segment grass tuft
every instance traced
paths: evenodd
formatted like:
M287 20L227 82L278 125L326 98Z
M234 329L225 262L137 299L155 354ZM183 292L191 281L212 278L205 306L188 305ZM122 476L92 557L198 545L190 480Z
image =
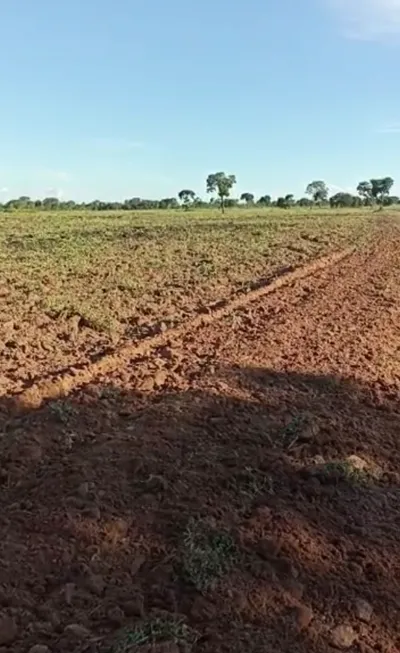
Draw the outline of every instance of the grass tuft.
M237 549L233 539L227 532L220 532L209 528L205 522L200 520L190 520L184 535L183 554L183 569L184 577L195 586L197 590L202 591L213 588L218 580L229 570L237 557Z
M182 643L193 645L197 640L198 636L196 632L184 623L182 619L164 618L160 617L144 621L131 629L126 629L119 637L116 643L111 649L111 653L133 653L138 646L153 645L165 642L177 644Z

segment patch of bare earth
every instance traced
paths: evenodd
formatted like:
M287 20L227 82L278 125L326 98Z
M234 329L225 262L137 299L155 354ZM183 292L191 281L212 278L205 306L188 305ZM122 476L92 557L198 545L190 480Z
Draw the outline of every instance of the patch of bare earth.
M0 651L43 653L224 652L318 653L339 650L394 653L400 649L399 624L400 562L398 545L400 526L399 450L400 420L400 232L396 226L384 223L374 244L333 265L234 310L156 347L150 356L142 356L97 376L65 397L47 402L38 410L14 416L5 399L1 415L0 474Z

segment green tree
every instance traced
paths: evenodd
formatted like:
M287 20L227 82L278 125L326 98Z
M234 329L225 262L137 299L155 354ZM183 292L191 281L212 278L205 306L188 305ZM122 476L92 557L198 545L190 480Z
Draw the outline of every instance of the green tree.
M365 203L366 204L371 204L373 200L372 189L372 185L370 181L363 181L358 184L357 189L358 194L361 196Z
M257 203L262 206L270 206L272 201L271 196L269 195L265 195L260 197Z
M295 204L294 195L292 194L288 194L284 197L279 197L277 200L276 205L278 208L287 209L293 207Z
M251 193L245 192L244 194L243 192L240 198L240 201L244 201L248 206L250 206L254 204L254 195Z
M207 192L210 193L216 192L219 198L222 214L225 210L225 201L230 195L231 190L236 183L236 179L235 175L227 175L223 172L218 172L209 175L206 181Z
M397 205L400 204L400 198L397 196L390 196L385 198L384 204L387 206Z
M159 208L164 209L175 209L179 207L179 206L178 202L176 198L162 198L158 203Z
M182 203L185 209L187 211L194 202L196 196L194 191L187 189L185 189L180 191L178 195L179 199Z
M313 201L309 198L305 197L301 197L296 203L297 206L304 208L308 208L312 206L313 205Z
M57 209L59 205L59 199L55 197L48 197L43 200L42 205L44 209Z
M310 196L315 204L320 204L326 202L328 198L329 191L327 186L324 181L318 180L320 181L314 181L309 184L306 189L306 194Z
M353 207L354 205L354 196L349 193L339 192L332 196L329 201L332 208L336 208Z
M378 203L382 209L388 197L389 197L391 189L395 181L390 177L384 177L386 178L373 179L360 182L357 187L357 191L364 200L364 204L371 205Z
M391 188L394 184L394 180L390 177L386 177L379 179L371 179L372 195L375 201L383 208L386 198L389 197Z

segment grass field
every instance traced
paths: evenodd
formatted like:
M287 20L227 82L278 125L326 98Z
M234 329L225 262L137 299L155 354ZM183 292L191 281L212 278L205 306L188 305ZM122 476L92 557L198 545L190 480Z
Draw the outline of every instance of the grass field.
M130 338L146 333L160 319L172 324L205 305L220 299L261 279L277 274L283 268L303 263L311 258L360 240L368 231L373 214L369 212L293 211L265 210L253 209L234 212L223 217L211 211L197 212L82 213L77 212L9 214L0 214L0 304L2 321L31 322L43 314L53 320L81 318L81 323L115 342L122 336Z

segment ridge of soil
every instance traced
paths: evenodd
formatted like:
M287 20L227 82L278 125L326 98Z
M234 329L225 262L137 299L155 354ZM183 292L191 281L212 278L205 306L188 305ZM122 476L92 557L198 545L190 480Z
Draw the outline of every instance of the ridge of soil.
M375 243L305 277L299 277L275 293L262 293L252 302L237 305L206 323L158 343L150 357L120 361L117 367L101 369L85 387L73 390L67 397L47 400L37 409L18 416L10 414L8 399L2 400L0 455L0 651L18 653L128 653L156 651L167 653L277 652L312 653L335 650L394 653L400 650L399 622L400 436L400 232L396 223L384 222ZM213 532L212 551L203 542ZM202 528L200 543L190 544Z
M194 331L203 326L249 304L298 280L303 279L329 266L337 264L351 254L355 249L348 248L318 259L306 265L282 274L273 280L258 284L256 288L246 293L240 293L235 297L219 301L216 306L207 307L202 312L180 326L163 330L156 336L144 338L140 341L132 344L121 346L108 353L99 353L90 364L65 370L61 373L50 378L42 379L16 395L15 408L21 410L38 408L45 399L56 399L63 396L95 379L98 375L112 372L127 361L152 355L154 349L161 347L174 339L181 338L186 334Z

